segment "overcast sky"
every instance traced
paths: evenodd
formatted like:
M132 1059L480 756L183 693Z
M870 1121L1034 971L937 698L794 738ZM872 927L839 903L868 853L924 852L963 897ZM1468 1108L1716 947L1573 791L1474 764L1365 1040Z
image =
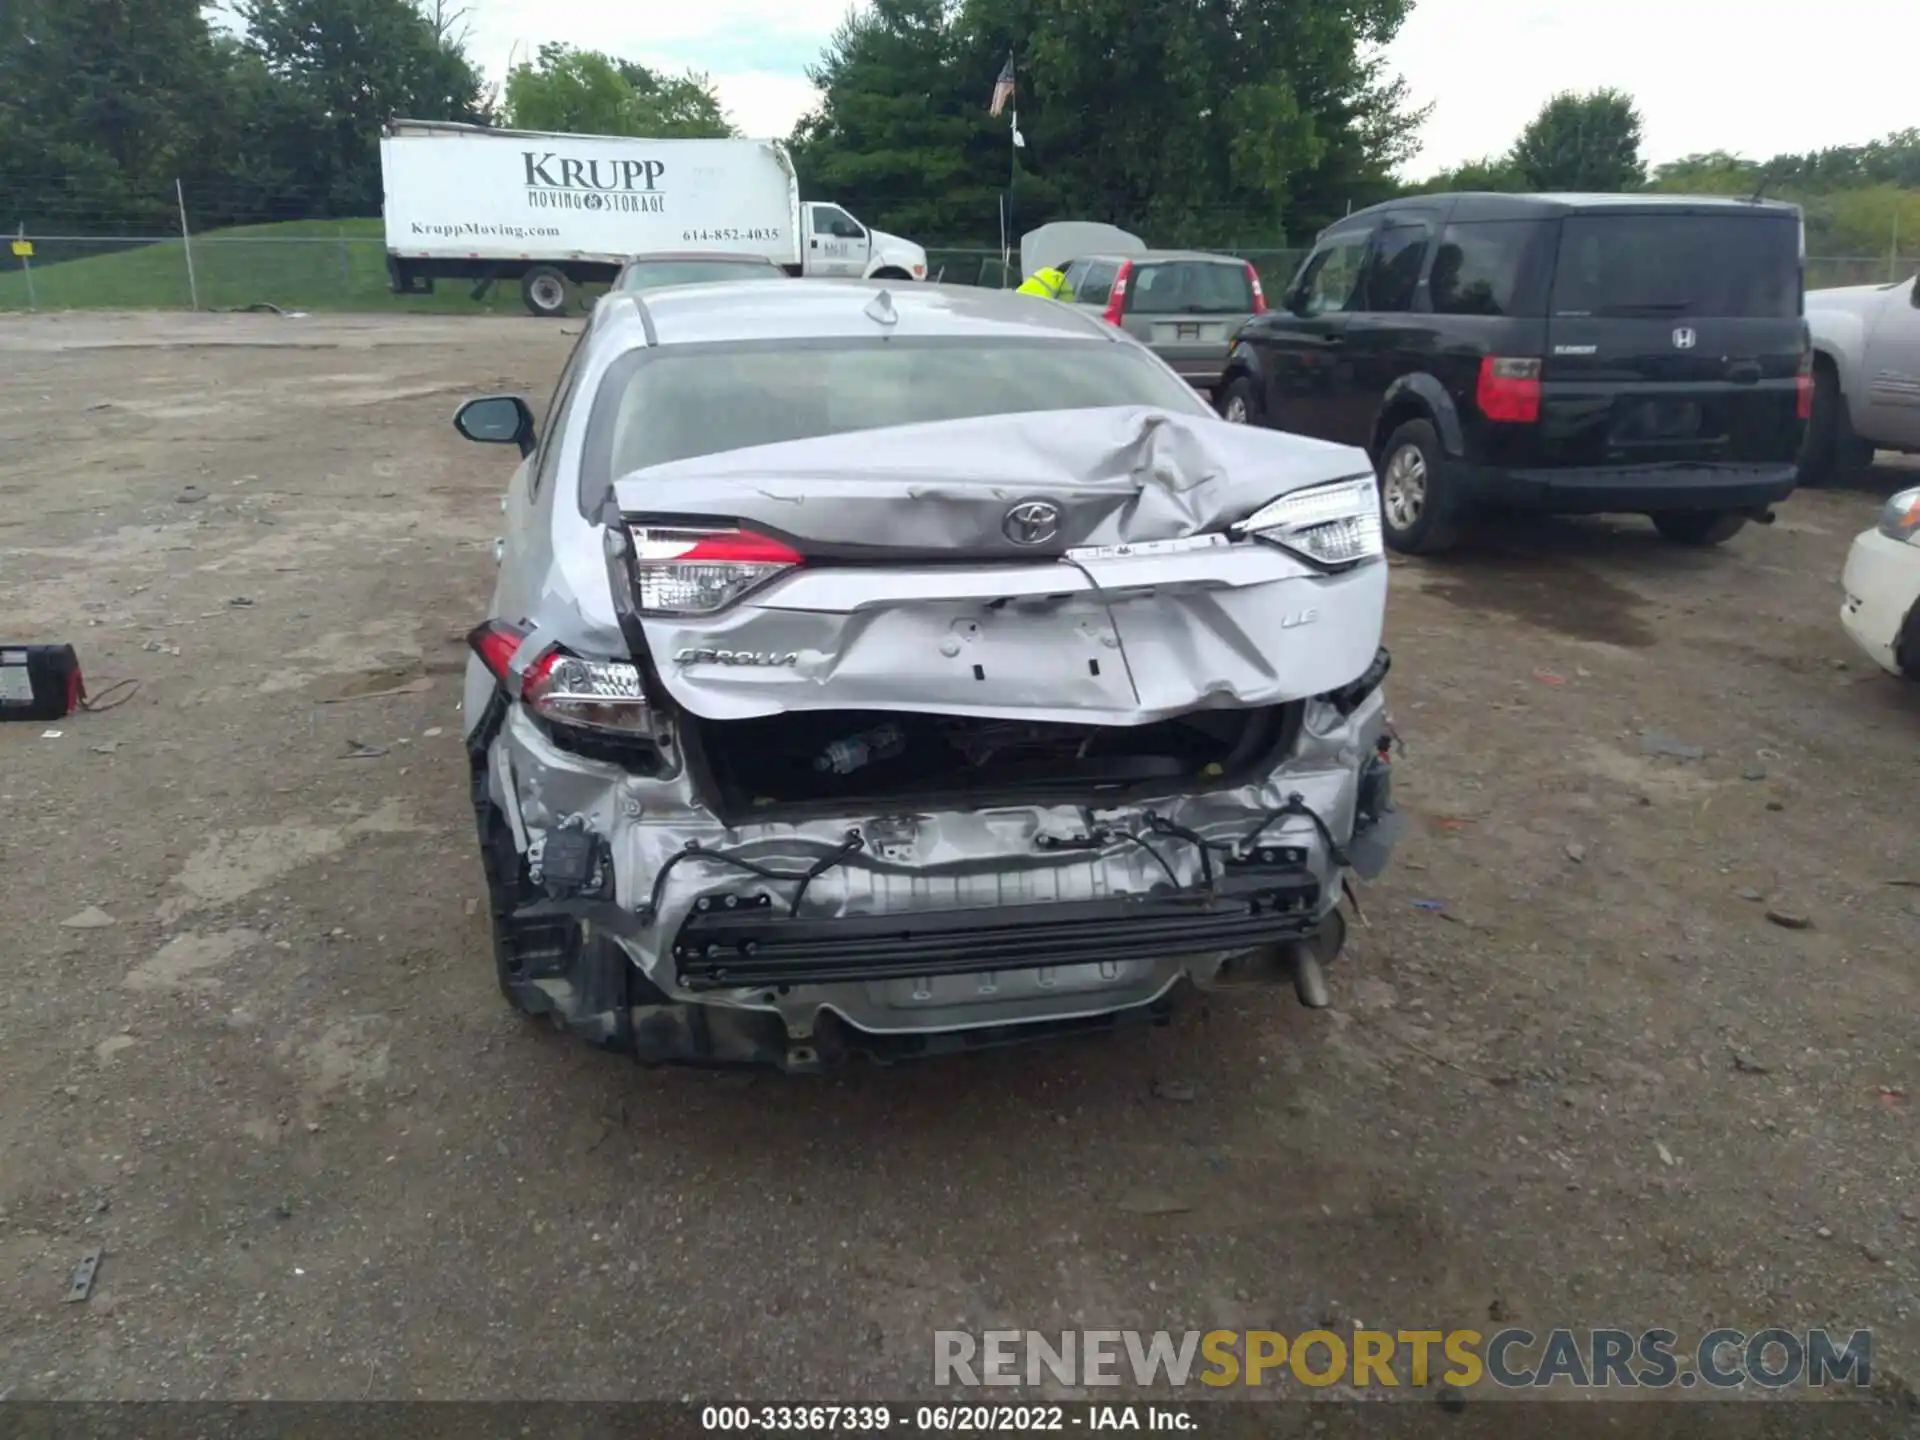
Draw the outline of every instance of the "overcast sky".
M1727 149L1753 157L1868 140L1920 121L1920 0L1826 0L1816 5L1771 0L1419 0L1389 56L1420 100L1435 104L1412 176L1505 149L1544 100L1558 90L1616 85L1635 95L1646 121L1645 154L1654 163L1702 150ZM784 135L816 97L803 72L848 9L848 0L706 0L685 4L630 4L617 0L472 0L471 54L497 82L517 50L523 57L544 41L560 40L675 70L692 67L710 72L736 124L752 135Z

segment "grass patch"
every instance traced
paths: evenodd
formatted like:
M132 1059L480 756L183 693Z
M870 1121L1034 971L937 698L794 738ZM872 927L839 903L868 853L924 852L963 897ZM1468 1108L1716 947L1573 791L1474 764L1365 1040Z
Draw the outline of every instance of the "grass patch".
M432 296L397 296L389 290L383 230L380 220L290 222L213 231L192 239L192 263L202 309L234 309L265 302L290 310L414 313L524 313L517 281L496 286L481 303L470 299L471 281L442 281ZM188 309L192 304L185 245L178 241L137 244L116 240L39 242L32 266L33 303L40 309ZM0 247L0 310L25 310L29 303L27 279L20 262Z

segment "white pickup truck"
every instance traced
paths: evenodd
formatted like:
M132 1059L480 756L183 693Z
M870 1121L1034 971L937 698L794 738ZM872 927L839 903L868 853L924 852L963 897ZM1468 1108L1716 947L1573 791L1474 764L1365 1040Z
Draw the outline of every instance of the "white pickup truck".
M449 123L394 120L381 137L385 227L391 285L396 293L430 293L437 278L473 281L476 296L495 283L518 281L528 310L543 317L567 313L576 285L611 282L627 259L646 252L751 254L765 257L794 275L921 281L927 278L927 253L917 244L867 226L836 204L802 200L791 158L777 141L741 139L662 139L521 132Z
M1800 484L1820 485L1837 475L1866 468L1877 449L1920 453L1920 276L1895 283L1809 291L1805 297L1805 311L1814 349L1814 398L1800 465Z

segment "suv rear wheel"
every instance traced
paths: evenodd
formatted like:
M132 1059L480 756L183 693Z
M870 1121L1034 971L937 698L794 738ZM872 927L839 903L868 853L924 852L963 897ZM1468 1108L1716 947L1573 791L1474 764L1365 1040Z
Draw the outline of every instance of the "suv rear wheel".
M1663 538L1675 543L1690 546L1716 546L1729 540L1745 526L1748 517L1736 512L1704 510L1657 512L1649 517Z
M1391 548L1402 553L1433 554L1450 548L1459 538L1458 498L1440 470L1441 449L1437 432L1429 421L1418 419L1405 422L1393 431L1380 453L1379 471L1384 539Z

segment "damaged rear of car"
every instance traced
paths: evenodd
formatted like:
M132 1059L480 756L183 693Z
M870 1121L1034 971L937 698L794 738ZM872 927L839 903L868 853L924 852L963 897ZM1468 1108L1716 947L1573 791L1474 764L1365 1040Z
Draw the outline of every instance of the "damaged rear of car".
M502 987L513 1004L648 1061L757 1061L808 1069L850 1048L890 1059L1158 1019L1183 985L1281 977L1324 1004L1321 964L1340 949L1345 877L1379 872L1394 838L1381 640L1386 582L1372 469L1361 451L1217 421L1175 374L1134 342L1063 307L983 292L741 284L612 301L595 310L539 436L519 401L479 400L462 411L464 433L521 445L492 618L475 632L467 729Z

